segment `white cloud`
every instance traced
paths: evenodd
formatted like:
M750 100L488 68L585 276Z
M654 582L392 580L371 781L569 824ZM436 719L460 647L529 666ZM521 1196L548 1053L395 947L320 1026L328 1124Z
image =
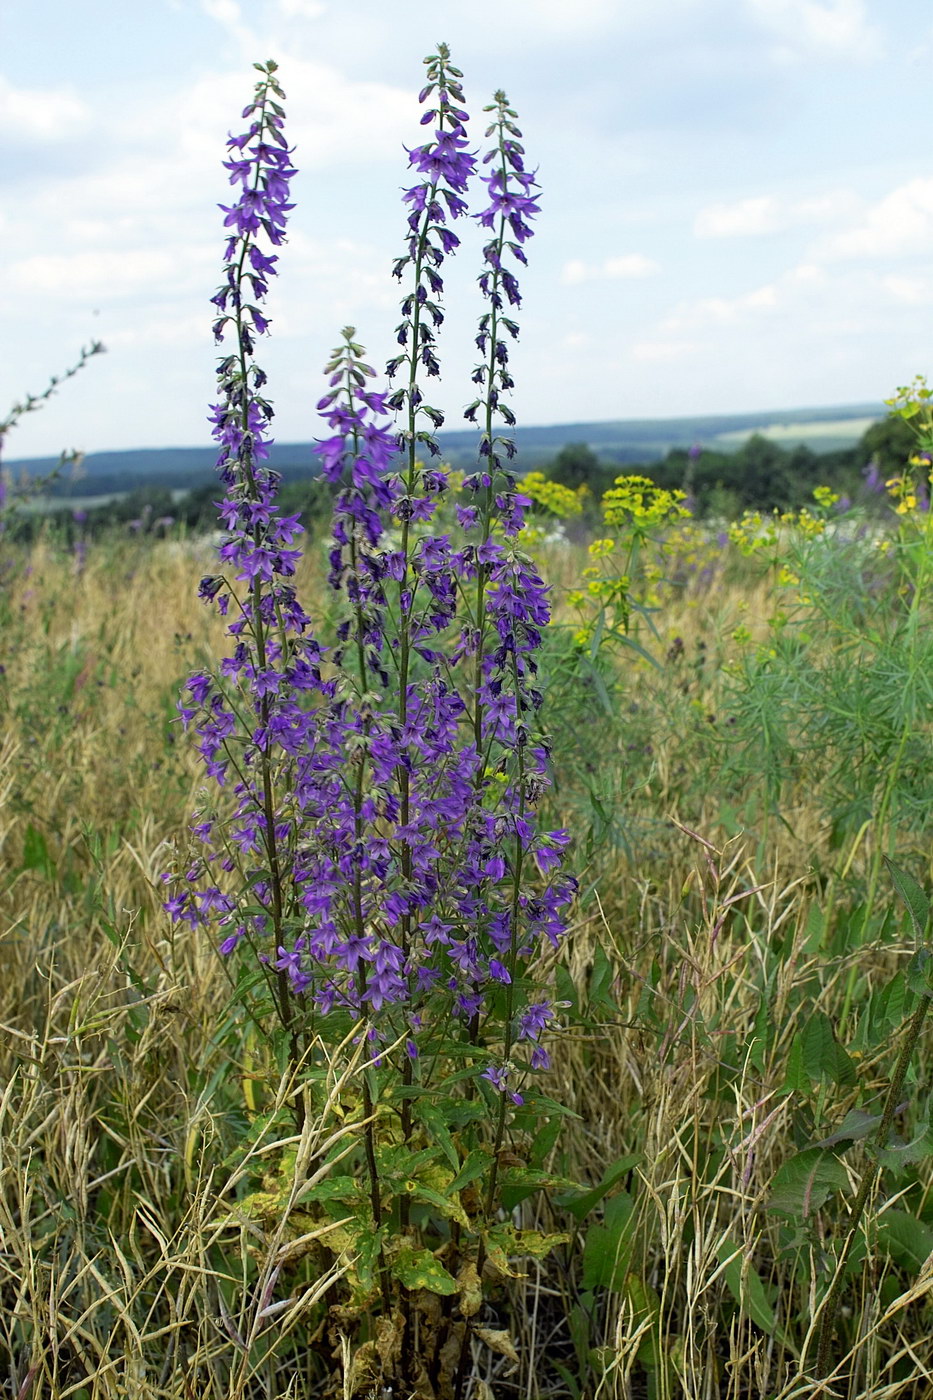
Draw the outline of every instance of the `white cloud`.
M756 196L730 203L714 204L700 210L694 222L694 233L701 238L760 236L802 226L833 222L853 213L857 202L851 191L840 189L816 197L797 200L781 200L773 195Z
M660 270L659 263L641 254L629 254L608 257L598 264L589 264L579 259L573 259L564 264L561 277L564 284L575 285L589 281L628 279L639 279L654 275Z
M698 237L740 237L770 233L780 227L779 208L778 201L773 196L751 197L731 204L715 204L702 209L695 218L694 231Z
M326 13L326 6L319 0L278 0L280 13L286 18L292 18L297 17L311 19L319 18Z
M793 268L786 274L785 279L789 285L796 285L815 286L825 281L826 275L825 270L818 265L811 263L803 263Z
M901 276L892 274L881 278L881 284L894 300L902 304L911 305L929 304L933 299L933 282L930 278L924 277Z
M933 177L917 177L893 190L878 202L869 207L855 227L841 233L828 242L825 250L830 257L886 257L929 249L933 236Z
M714 325L732 324L764 312L772 311L778 306L780 298L778 287L770 282L734 298L716 297L704 298L689 302L681 302L661 324L662 334L675 335L693 332Z
M703 347L696 341L658 340L649 340L635 343L632 347L631 355L634 360L644 362L665 362L683 359L693 355Z
M798 61L802 59L834 57L865 61L878 55L880 44L879 32L868 23L865 0L746 0L749 9L774 36L777 41L775 56L783 61Z
M187 246L159 249L145 248L37 255L14 262L7 268L5 280L12 291L51 294L71 300L85 300L105 294L109 298L162 285L178 291L180 270L185 284L196 287L202 284L210 260L216 261L216 251L213 245Z
M584 32L603 28L615 24L619 17L619 0L573 0L573 4L565 0L512 0L511 5L503 7L503 18L507 21L518 22L525 28L539 29L543 28L554 34L564 34L575 37Z
M73 136L89 119L90 111L86 103L68 89L53 90L33 88L16 88L0 75L0 122L7 137L32 139L45 142L56 141Z

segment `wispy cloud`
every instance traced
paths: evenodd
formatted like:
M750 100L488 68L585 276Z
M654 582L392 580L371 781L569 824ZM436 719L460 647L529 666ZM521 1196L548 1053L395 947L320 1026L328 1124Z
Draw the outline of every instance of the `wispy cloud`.
M52 142L78 135L90 117L89 106L70 89L48 89L16 87L0 75L0 123L8 137L45 142Z
M574 285L592 281L627 279L639 279L652 276L660 270L660 265L654 260L641 254L635 253L619 256L610 256L597 263L588 263L579 259L570 260L564 264L560 278L565 284Z
M877 28L869 23L864 0L745 0L748 10L772 35L775 42L774 56L784 61L799 61L809 59L839 58L863 62L880 56L881 36Z
M681 302L663 321L660 328L663 335L690 333L714 325L731 324L747 317L774 310L779 304L779 289L775 283L767 283L735 297L710 297Z
M831 257L887 257L928 250L933 242L933 177L919 176L899 186L867 209L853 226L831 238L825 246L825 253Z
M774 195L755 196L730 203L712 204L699 211L694 222L694 233L701 238L753 237L781 232L791 228L830 223L851 215L859 203L851 191L839 190L816 197L797 200L781 199Z

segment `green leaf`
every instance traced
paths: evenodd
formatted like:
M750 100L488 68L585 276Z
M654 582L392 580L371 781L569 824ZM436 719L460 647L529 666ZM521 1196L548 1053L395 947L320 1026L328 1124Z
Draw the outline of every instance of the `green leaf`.
M729 1237L719 1244L717 1255L723 1267L723 1277L730 1292L737 1303L758 1327L769 1335L777 1332L777 1319L767 1295L763 1281L755 1268L745 1260L742 1248Z
M492 1160L492 1154L486 1148L478 1148L469 1153L463 1162L457 1174L445 1189L452 1195L468 1184L484 1174L490 1167Z
M21 869L24 871L37 870L50 877L54 870L54 866L49 853L45 835L30 822L26 828L24 840L23 859Z
M918 949L911 958L906 971L906 981L910 991L919 996L933 997L933 955L926 947Z
M529 1152L529 1163L535 1167L541 1167L555 1146L562 1126L560 1117L549 1118L533 1139Z
M408 1289L423 1289L439 1295L450 1296L458 1292L458 1285L456 1280L428 1249L404 1245L392 1265L392 1274Z
M869 1135L881 1122L881 1115L868 1114L858 1109L852 1109L846 1115L839 1127L817 1144L821 1147L829 1147L842 1142L860 1141Z
M362 1285L368 1289L374 1284L381 1251L386 1233L385 1226L375 1232L370 1226L355 1232L354 1244L355 1250L355 1270Z
M774 1176L768 1209L803 1221L821 1207L835 1191L843 1189L848 1185L848 1177L844 1167L837 1157L822 1148L814 1147L797 1154L782 1165Z
M466 1229L472 1229L472 1225L469 1217L463 1207L457 1199L443 1194L417 1181L411 1183L412 1188L409 1193L411 1199L420 1201L433 1206L442 1217L454 1220Z
M519 1257L545 1258L559 1245L569 1242L570 1236L565 1233L549 1233L518 1229L510 1224L494 1224L482 1233L490 1263L504 1276L519 1276L521 1271L511 1269L510 1261Z
M582 1221L587 1214L598 1205L618 1181L641 1162L641 1154L633 1154L618 1159L607 1167L598 1185L586 1191L566 1193L555 1197L556 1204L570 1212L578 1221Z
M631 1252L632 1237L634 1230L634 1199L623 1190L605 1204L604 1223L591 1225L587 1231L583 1251L582 1285L584 1289L601 1287L618 1292L624 1291Z
M559 963L555 970L555 986L558 1000L568 1002L575 1014L578 1010L578 1001L576 985L568 969Z
M515 1207L537 1191L550 1187L558 1186L566 1189L575 1185L570 1179L558 1176L539 1168L523 1166L503 1168L498 1175L502 1209L510 1213Z
M891 1032L899 1028L913 1011L916 1003L915 995L908 986L905 970L901 968L888 983L872 994L867 1005L860 1016L856 1035L852 1040L853 1047L863 1051L888 1044Z
M783 1088L787 1091L808 1095L811 1088L810 1080L804 1067L803 1056L803 1036L799 1033L794 1036L788 1057Z
M835 1037L831 1023L826 1013L813 1013L800 1033L803 1070L811 1080L818 1082L825 1078L842 1087L853 1086L857 1081L855 1065Z
M876 1234L878 1243L899 1264L909 1269L919 1270L933 1252L933 1227L905 1211L891 1209L886 1211L877 1219Z
M914 1139L906 1144L895 1139L889 1142L878 1154L880 1163L896 1172L928 1157L933 1153L933 1124L929 1123L922 1124Z
M888 857L884 855L883 859L897 891L907 908L917 938L922 939L925 935L930 919L930 901L922 888L911 876L894 864Z
M587 1005L594 1007L609 1007L614 1011L618 1010L617 1004L611 993L614 970L613 966L601 944L597 943L594 948L593 963L587 995Z
M457 1172L460 1166L460 1158L444 1116L436 1104L425 1100L415 1101L415 1116L428 1130L431 1138L439 1145L452 1169Z
M350 1176L325 1177L300 1193L297 1199L302 1202L310 1201L321 1202L336 1200L351 1202L358 1202L363 1199L362 1183L359 1178ZM275 1115L267 1115L266 1121L270 1121Z

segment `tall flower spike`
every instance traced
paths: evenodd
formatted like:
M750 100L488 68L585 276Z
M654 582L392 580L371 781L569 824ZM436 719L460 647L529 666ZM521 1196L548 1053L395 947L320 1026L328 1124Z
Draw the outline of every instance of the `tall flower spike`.
M425 178L405 192L404 201L408 206L408 252L396 261L392 271L400 281L407 267L414 266L414 286L401 302L403 319L395 331L402 352L386 364L390 380L405 366L407 384L393 393L387 402L396 412L407 408L407 423L400 436L400 448L407 453L413 470L417 443L424 443L433 455L439 451L433 435L443 422L443 414L424 403L417 383L419 366L431 377L439 374L435 332L444 321L440 300L444 284L439 271L445 256L459 247L459 240L447 224L464 214L468 208L463 196L475 168L475 158L468 153L461 71L451 64L447 44L439 44L437 53L425 59L428 81L418 97L422 104L435 95L436 105L425 110L420 122L425 126L436 120L434 140L409 150L409 166ZM418 419L428 418L431 430L418 430Z
M489 459L493 470L501 467L500 447L510 461L515 455L514 441L494 434L494 418L500 417L508 427L515 424L514 414L503 398L514 385L509 369L509 341L518 337L519 326L504 308L520 307L521 297L516 274L505 264L506 253L522 265L528 264L523 244L534 234L529 221L538 213L536 172L525 171L521 132L516 123L517 114L509 105L505 92L499 90L484 111L496 114L484 134L496 137L496 144L483 156L483 163L494 165L491 174L482 178L488 189L489 204L476 218L480 225L494 233L483 249L485 267L478 279L481 292L491 305L481 318L475 344L485 358L471 376L481 393L465 411L465 417L475 423L479 410L485 410L480 455Z
M294 913L295 898L287 877L298 833L291 781L295 753L313 740L315 713L304 698L308 691L325 697L334 685L320 674L321 651L290 581L300 557L298 516L280 516L276 506L278 476L268 468L272 407L262 394L266 376L253 358L256 335L264 334L270 322L260 309L278 257L261 246L283 244L290 180L295 173L284 133L283 93L276 80L276 64L256 65L261 76L243 117L251 120L246 132L227 141L229 182L239 188L239 199L223 209L228 236L224 258L224 282L211 301L219 313L213 329L218 342L232 331L235 348L218 363L219 402L212 407L213 436L220 446L217 468L226 490L219 512L227 532L218 556L233 578L220 573L203 578L198 593L232 618L227 631L235 643L216 673L191 676L180 711L184 724L193 724L207 772L221 786L230 787L233 809L221 824L213 814L206 814L192 829L204 848L181 877L176 873L166 908L173 920L218 927L221 952L270 935L281 944L283 923ZM291 989L282 969L276 977L267 954L262 958L282 1025L292 1031ZM229 892L233 870L239 871L241 885Z
M530 220L539 212L536 177L526 169L517 115L500 89L485 111L495 114L485 134L496 142L482 160L493 169L484 179L490 200L476 221L493 235L483 249L484 267L477 281L490 309L482 314L475 343L484 357L471 376L481 392L464 413L474 423L481 411L480 470L463 483L475 496L476 504L458 509L461 527L481 537L469 552L475 571L474 633L464 644L474 655L473 722L475 749L486 756L485 772L496 767L505 780L498 799L497 844L506 857L504 904L498 922L503 965L508 973L506 1028L501 1064L487 1069L486 1076L502 1095L499 1128L501 1136L506 1095L512 1095L508 1070L520 1042L529 1042L531 1067L546 1067L547 1055L537 1040L551 1017L549 1002L535 1002L513 1023L519 1008L514 989L519 963L529 957L542 935L555 946L565 927L562 911L573 895L577 882L560 873L560 851L568 842L566 831L542 832L537 829L536 808L549 783L547 739L535 732L535 716L543 698L535 684L537 651L550 615L547 590L533 562L517 548L527 498L517 491L514 476L502 464L514 456L514 441L499 434L497 419L512 427L516 417L504 397L514 387L509 367L509 341L518 337L518 324L510 313L521 301L517 278L507 261L527 262L524 246L533 233ZM534 866L549 882L542 892L526 887Z

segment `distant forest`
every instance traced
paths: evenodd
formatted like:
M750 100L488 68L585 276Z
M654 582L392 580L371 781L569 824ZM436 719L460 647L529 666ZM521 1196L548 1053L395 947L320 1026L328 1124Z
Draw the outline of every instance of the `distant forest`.
M769 511L797 507L812 499L813 488L824 483L851 500L867 497L879 480L903 469L913 447L913 434L901 419L886 417L875 420L854 444L818 451L804 441L785 447L758 431L728 451L724 445L702 446L702 440L741 431L746 422L735 417L575 425L519 430L516 471L539 470L570 487L588 486L594 517L600 497L620 473L640 472L664 487L685 489L699 517L734 517L748 507ZM5 467L16 482L28 477L44 496L44 510L20 513L16 533L31 536L50 516L67 528L74 522L85 533L121 523L149 531L184 522L192 530L214 529L220 488L213 473L214 449L191 448L96 454L77 475L66 468L56 480L41 482L41 472L55 469L54 461L11 462ZM312 445L282 445L273 449L273 466L283 475L282 508L301 512L308 524L330 512L330 491L317 477ZM844 427L843 412L851 419L871 417L872 409L799 410L773 419L791 431L796 420L804 438L815 424L825 423L830 433L814 432L811 438L822 446ZM442 456L452 466L470 469L475 465L476 434L442 433ZM667 446L652 448L666 434Z

